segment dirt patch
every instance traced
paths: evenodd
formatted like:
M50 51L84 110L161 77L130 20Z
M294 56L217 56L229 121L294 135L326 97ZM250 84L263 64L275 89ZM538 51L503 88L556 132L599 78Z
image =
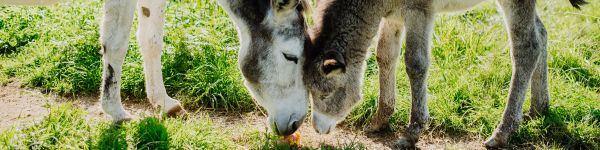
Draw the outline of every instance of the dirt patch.
M43 117L48 115L50 111L49 106L64 103L71 103L75 105L88 113L86 117L90 120L110 120L109 116L104 114L101 108L101 104L98 100L98 96L88 96L72 98L63 97L52 94L45 94L37 90L22 88L19 83L10 83L5 86L0 86L0 133L6 129L14 126L17 127L22 127L43 119ZM145 114L151 114L153 110L150 104L143 103L124 103L125 109L135 117Z
M341 146L353 143L361 143L368 149L384 150L392 148L396 141L400 137L400 133L389 132L373 133L368 133L342 125L338 126L335 132L325 135L318 134L312 127L311 122L306 121L299 130L302 136L301 145L308 147L319 147L326 143L329 146ZM239 113L210 113L211 118L216 126L230 131L239 130L233 133L233 139L243 139L243 135L244 131L238 131L243 129L252 130L258 130L261 132L269 132L268 125L265 117L261 112ZM425 133L421 138L418 144L418 148L426 150L435 149L485 149L482 144L481 138L471 137L472 138L458 137L449 137L442 135L436 135L433 133Z
M28 90L20 88L14 82L6 86L0 86L0 118L2 118L0 121L0 131L4 131L5 129L14 125L20 126L27 122L31 122L35 120L40 120L44 116L48 115L49 111L46 107L51 97L32 90Z
M98 120L109 121L110 117L103 113L99 102L97 96L91 96L72 98L67 98L49 94L45 94L38 91L20 87L18 83L11 83L5 86L0 86L0 132L11 127L22 127L43 119L43 117L49 114L49 110L48 106L63 103L72 103L83 110L88 112L87 118L93 120ZM390 149L398 137L400 133L389 132L381 133L367 133L347 127L342 126L338 127L334 133L326 135L321 135L315 132L310 122L306 121L299 131L302 136L301 145L311 147L318 147L323 144L327 144L331 146L337 146L346 145L352 143L361 143L368 149L375 149L379 150ZM233 141L243 139L245 130L251 130L263 132L269 132L265 117L262 112L252 112L246 113L205 111L199 110L193 114L208 114L216 127L231 131ZM451 138L430 133L423 135L418 145L420 149L484 149L479 138ZM134 117L141 116L147 116L155 111L148 103L124 103L126 110L131 113Z

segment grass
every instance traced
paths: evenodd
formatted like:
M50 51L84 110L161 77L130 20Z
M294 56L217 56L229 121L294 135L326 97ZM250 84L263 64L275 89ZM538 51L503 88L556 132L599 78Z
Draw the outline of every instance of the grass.
M48 106L50 114L41 121L24 128L12 128L0 133L0 149L10 150L15 149L132 149L239 149L244 147L254 149L291 149L289 145L278 143L279 137L264 133L262 133L255 129L251 129L245 130L241 139L233 139L233 131L223 130L218 129L207 115L201 114L185 120L172 118L164 119L153 117L146 117L132 122L128 122L120 125L114 125L109 122L85 119L88 113L68 103L54 106ZM319 149L328 149L333 150L342 149L346 150L353 149L366 149L358 143L352 143L338 147L323 146ZM301 149L316 149L309 147L304 147Z
M163 120L152 117L149 117L120 125L113 125L107 122L96 122L90 121L85 118L85 112L69 104L65 104L58 106L52 106L49 108L51 113L40 122L23 129L10 129L0 134L0 148L3 149L133 149L166 149L170 148L181 149L189 148L208 149L223 149L232 148L233 143L225 138L224 133L215 129L208 117L202 116L183 121L179 119L169 119Z
M428 80L429 106L431 117L429 132L438 132L443 134L486 138L498 123L506 102L511 73L511 66L506 32L502 24L502 19L491 2L487 2L474 10L450 15L437 15L432 54L433 60ZM510 139L516 147L580 149L600 149L600 10L600 3L593 1L579 12L564 1L539 1L538 11L548 30L549 74L551 103L550 111L539 118L522 124L520 130ZM51 7L17 7L0 6L0 84L17 80L28 86L67 96L85 95L98 93L101 71L98 37L98 23L101 16L101 1L72 0L71 2ZM233 25L224 12L213 0L172 0L168 2L163 61L163 70L167 91L190 108L211 108L229 110L256 110L242 83L242 79L236 65L236 53L238 43ZM206 117L189 121L149 118L116 127L103 123L92 123L82 122L82 111L59 108L40 123L21 130L14 129L0 133L0 149L14 149L38 147L52 149L62 149L67 147L101 149L98 145L108 145L113 148L152 148L164 146L176 149L197 148L207 148L228 149L233 142L224 135L211 132L214 127L204 121L211 122ZM374 114L378 92L378 70L374 56L369 57L363 90L364 100L344 122L359 129L369 123L368 119ZM122 95L140 98L145 97L141 60L133 29L123 73ZM410 106L409 84L404 69L404 64L400 63L397 73L397 98L396 111L391 121L391 127L400 132L407 125ZM277 147L272 136L256 132L248 132L249 138L241 141L257 149L267 149ZM63 117L72 121L67 122L55 117ZM361 145L352 145L348 147L360 149ZM526 101L524 111L528 109L530 102Z
M1 81L8 82L8 78L17 78L23 81L28 87L39 87L45 90L67 96L93 94L98 92L101 76L101 58L99 42L98 23L101 18L101 1L75 1L53 7L12 7L2 6L0 17L0 63ZM225 13L214 1L206 0L198 1L174 1L169 3L167 11L167 20L166 29L164 54L162 58L166 87L169 94L177 97L188 107L210 106L214 108L251 110L255 107L242 83L240 74L237 70L237 34ZM142 61L137 44L134 27L132 30L128 53L124 66L122 82L122 95L138 98L145 98Z

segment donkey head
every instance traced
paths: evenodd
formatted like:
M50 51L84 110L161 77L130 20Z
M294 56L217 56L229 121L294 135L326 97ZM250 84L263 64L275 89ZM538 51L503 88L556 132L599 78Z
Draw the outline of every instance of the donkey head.
M240 41L240 46L238 64L245 80L245 84L256 102L266 110L268 114L268 121L271 126L272 131L280 135L289 135L296 131L303 121L308 111L308 93L303 83L301 76L301 67L304 61L303 56L303 52L307 36L306 32L306 26L303 14L303 8L308 7L306 2L301 0L217 0L227 12L237 27L238 34Z
M363 65L361 63L345 65L342 55L337 52L331 51L327 52L319 50L320 43L313 45L308 45L305 54L305 64L303 67L303 80L309 91L311 97L312 109L312 120L313 126L318 133L327 134L333 131L338 123L342 121L350 112L356 103L360 100L361 94L360 88L361 84Z
M373 27L355 16L356 13L348 13L343 11L357 8L343 7L343 3L349 1L337 1L320 1L314 15L315 25L311 33L311 40L305 48L305 63L303 67L303 79L306 86L310 93L312 106L312 118L313 126L318 133L325 134L330 133L336 127L337 123L342 121L349 114L352 109L361 99L361 86L366 62L365 61L367 50L373 34ZM370 20L377 20L376 16L364 17ZM362 11L360 8L356 11Z
M354 106L361 98L361 93L360 89L361 85L362 73L364 69L364 63L358 62L350 63L346 63L344 56L342 52L333 50L329 51L326 49L340 49L335 46L324 48L332 42L320 42L325 40L318 31L315 31L316 35L314 45L312 43L306 46L305 53L305 63L303 67L303 79L306 86L310 93L312 106L312 118L313 126L318 133L325 134L332 132L338 123L342 121L350 112ZM357 59L361 59L359 56Z

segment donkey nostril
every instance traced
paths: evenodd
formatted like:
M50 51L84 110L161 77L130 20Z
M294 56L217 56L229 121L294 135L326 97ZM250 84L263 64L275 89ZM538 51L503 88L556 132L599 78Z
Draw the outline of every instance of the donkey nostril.
M292 124L292 128L293 130L297 130L300 126L300 122L298 121L294 121Z
M294 121L290 124L289 129L290 127L290 131L291 133L295 132L300 126L302 124L298 121Z

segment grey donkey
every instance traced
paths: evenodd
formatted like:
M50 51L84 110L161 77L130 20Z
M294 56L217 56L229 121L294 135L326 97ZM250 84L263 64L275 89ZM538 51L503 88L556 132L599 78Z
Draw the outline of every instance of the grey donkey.
M298 0L217 0L226 11L237 27L241 44L238 61L247 87L256 101L267 110L273 129L276 133L284 135L293 133L300 125L308 112L308 93L302 81L301 72L303 60L302 56L307 35L303 14L306 1ZM103 65L103 76L100 100L102 101L102 107L106 114L110 115L115 123L119 123L133 119L123 107L121 101L120 87L123 61L127 52L129 34L133 24L134 14L138 14L138 25L137 38L144 63L145 83L147 96L151 103L170 116L180 116L186 113L179 101L169 96L164 85L161 68L161 59L163 44L163 29L165 18L166 0L104 0L104 7L100 30L100 40ZM40 5L57 3L62 0L0 0L0 5Z
M308 2L304 0L218 0L219 4L226 10L236 26L240 40L240 45L238 65L245 79L244 83L257 104L263 107L267 111L270 128L276 135L289 135L295 132L304 121L308 111L308 92L302 80L303 51L308 37L304 14L309 8Z
M361 99L361 83L365 67L365 61L370 42L379 30L379 38L377 52L377 60L380 71L380 95L376 112L367 131L378 131L388 124L389 119L395 110L396 81L395 74L398 57L400 53L402 35L406 40L406 50L404 58L407 73L410 80L412 100L412 106L409 125L404 134L397 142L397 146L404 148L414 147L422 131L426 129L429 116L427 105L427 89L426 80L430 63L431 38L434 26L434 17L436 13L464 10L475 6L485 0L321 0L315 13L315 27L311 35L311 46L305 50L306 59L303 77L312 99L312 121L317 132L324 134L331 132L339 121L343 120ZM528 116L535 117L549 108L549 100L547 74L547 37L545 28L535 10L535 0L497 0L497 4L504 17L510 41L513 69L509 98L501 122L488 140L484 143L486 147L501 147L507 145L510 134L516 130L523 117L522 108L527 89L531 84L532 90L532 101ZM569 0L575 8L586 3L582 0Z

